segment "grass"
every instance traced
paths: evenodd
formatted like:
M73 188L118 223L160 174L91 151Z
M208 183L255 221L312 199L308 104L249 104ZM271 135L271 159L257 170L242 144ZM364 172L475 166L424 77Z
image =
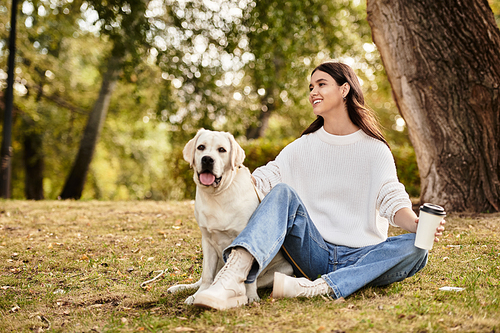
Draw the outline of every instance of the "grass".
M365 288L341 301L326 298L275 300L269 297L271 290L260 291L262 299L260 303L226 311L203 310L183 303L189 292L173 295L166 293L167 288L175 283L196 280L200 277L202 259L200 234L193 215L193 204L189 202L176 202L22 201L1 201L0 209L0 332L271 332L500 332L500 243L500 214L453 214L447 218L447 231L444 238L431 252L428 266L415 276L384 288ZM141 283L157 275L162 269L169 269L160 279L141 289ZM462 287L463 291L440 291L443 286ZM402 231L390 229L392 236Z

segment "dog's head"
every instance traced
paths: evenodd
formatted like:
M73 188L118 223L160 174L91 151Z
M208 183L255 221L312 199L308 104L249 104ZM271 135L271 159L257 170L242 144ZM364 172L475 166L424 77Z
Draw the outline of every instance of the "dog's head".
M227 177L239 166L242 165L245 158L245 152L230 133L205 130L206 129L200 129L194 138L189 141L184 148L183 153L184 158L194 170L194 180L198 185L208 187L218 187L231 177Z

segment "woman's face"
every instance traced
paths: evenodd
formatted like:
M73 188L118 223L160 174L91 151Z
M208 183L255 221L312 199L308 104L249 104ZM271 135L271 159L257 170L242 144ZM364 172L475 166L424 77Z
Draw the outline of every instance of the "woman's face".
M310 91L309 100L313 107L313 111L316 116L321 116L324 118L330 114L334 114L337 111L344 111L344 104L342 92L343 88L337 84L333 77L326 73L318 70L312 75L309 87Z

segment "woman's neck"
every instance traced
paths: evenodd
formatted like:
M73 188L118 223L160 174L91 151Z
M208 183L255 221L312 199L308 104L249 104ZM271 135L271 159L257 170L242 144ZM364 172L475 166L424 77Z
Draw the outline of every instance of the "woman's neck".
M359 127L354 124L346 114L346 117L336 118L332 119L324 118L324 128L327 133L334 135L348 135L354 133L359 130Z

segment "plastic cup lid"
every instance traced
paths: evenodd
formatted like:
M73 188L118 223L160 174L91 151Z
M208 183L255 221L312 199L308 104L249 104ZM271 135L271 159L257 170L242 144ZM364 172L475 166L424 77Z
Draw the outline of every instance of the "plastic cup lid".
M435 215L445 216L446 214L444 208L438 205L433 204L429 203L424 203L420 208L421 211Z

